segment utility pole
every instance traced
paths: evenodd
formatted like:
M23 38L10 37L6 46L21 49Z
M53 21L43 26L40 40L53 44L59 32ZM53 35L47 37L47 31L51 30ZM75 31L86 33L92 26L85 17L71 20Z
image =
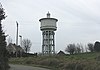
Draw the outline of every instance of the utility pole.
M18 47L18 22L16 20L17 28L16 39L16 44Z
M16 46L18 46L18 22L16 20L17 28L16 39ZM18 50L17 52L16 50L16 58L17 56Z
M22 47L22 37L23 36L19 35L20 39L20 47ZM22 51L20 51L20 55L22 58Z
M23 36L19 35L20 39L20 45L22 48L22 37Z

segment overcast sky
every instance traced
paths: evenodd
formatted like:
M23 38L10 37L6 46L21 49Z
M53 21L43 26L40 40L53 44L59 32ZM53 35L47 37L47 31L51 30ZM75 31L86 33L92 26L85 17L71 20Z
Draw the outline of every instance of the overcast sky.
M63 52L65 48L68 44L73 43L81 43L85 45L85 44L89 43L93 43L100 40L100 0L0 0L1 4L2 2L3 7L5 10L7 17L2 23L3 23L3 28L6 34L10 34L9 35L13 40L14 43L16 40L16 21L18 21L19 25L19 34L23 36L23 39L26 38L30 39L32 42L31 52L41 52L42 38L42 34L40 30L40 24L39 19L40 19L47 16L46 15L48 11L51 13L51 17L56 18L58 19L57 28L58 26L55 37L56 43L56 51L63 50Z

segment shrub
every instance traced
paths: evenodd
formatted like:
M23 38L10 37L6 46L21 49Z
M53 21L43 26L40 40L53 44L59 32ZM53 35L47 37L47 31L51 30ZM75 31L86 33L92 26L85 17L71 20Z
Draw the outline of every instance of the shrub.
M100 52L100 42L96 41L98 42L95 42L94 47L94 51L99 52Z
M8 70L8 68L10 68L7 62L8 62L8 59L3 57L0 57L0 70Z
M76 61L77 62L73 61L75 62L66 62L63 67L62 69L65 70L83 70L84 68L84 64L81 63Z
M60 63L58 59L54 58L49 58L51 59L48 58L46 59L45 59L39 62L40 65L50 66L57 67L59 63Z

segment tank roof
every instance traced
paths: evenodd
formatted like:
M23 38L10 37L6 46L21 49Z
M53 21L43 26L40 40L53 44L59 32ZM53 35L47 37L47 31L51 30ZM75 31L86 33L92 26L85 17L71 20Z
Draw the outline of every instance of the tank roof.
M48 20L46 19L54 20L58 21L58 19L54 18L42 18L39 20L41 23L41 20Z
M54 20L58 21L58 19L54 18L50 18L50 14L48 10L47 17L48 18L42 18L39 20L41 23L41 20L48 20L46 19Z

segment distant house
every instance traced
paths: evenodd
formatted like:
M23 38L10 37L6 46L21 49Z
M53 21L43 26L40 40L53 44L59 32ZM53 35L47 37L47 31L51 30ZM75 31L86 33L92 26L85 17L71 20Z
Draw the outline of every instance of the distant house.
M15 44L10 43L6 48L8 50L10 57L15 57L22 56L23 51L24 52L22 48L23 47L18 46Z
M56 54L59 56L67 55L62 51L60 51Z

